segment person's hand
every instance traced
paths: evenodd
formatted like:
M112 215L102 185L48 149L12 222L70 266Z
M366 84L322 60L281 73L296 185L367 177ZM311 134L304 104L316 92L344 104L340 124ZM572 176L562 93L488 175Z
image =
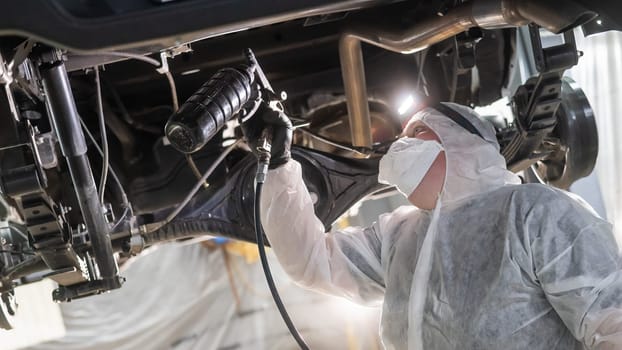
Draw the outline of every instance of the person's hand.
M292 130L293 130L292 124L288 117L282 112L273 110L262 104L255 114L247 121L241 124L242 131L253 153L257 156L256 149L263 130L270 125L273 130L271 149L271 155L269 168L274 169L286 163L291 157Z

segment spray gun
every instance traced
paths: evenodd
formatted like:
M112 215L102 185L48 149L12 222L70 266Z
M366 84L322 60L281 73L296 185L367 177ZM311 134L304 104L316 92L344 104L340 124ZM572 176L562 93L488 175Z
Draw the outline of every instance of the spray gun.
M280 97L276 95L250 48L245 50L246 63L234 68L223 68L218 71L205 83L170 117L165 127L165 133L172 146L183 153L190 154L199 150L223 128L228 121L237 116L241 123L252 117L262 103L268 104L271 108L282 110L281 101L287 97L283 92Z
M170 118L165 127L165 133L172 146L181 152L188 154L198 151L223 128L228 121L237 116L241 124L249 120L264 102L273 111L283 112L282 101L287 98L284 92L278 97L275 93L251 50L245 50L246 64L235 68L225 68L220 70L187 100ZM255 201L254 205L256 238L262 265L269 288L283 319L301 349L306 350L308 347L293 324L281 300L271 275L265 251L263 232L260 219L260 200L262 187L267 175L271 154L273 129L270 125L262 130L260 139L255 150L258 159L256 177Z

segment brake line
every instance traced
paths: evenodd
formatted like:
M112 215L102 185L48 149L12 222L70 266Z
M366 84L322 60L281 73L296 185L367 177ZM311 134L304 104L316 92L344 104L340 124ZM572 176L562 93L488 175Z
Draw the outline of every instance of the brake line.
M149 229L147 233L151 233L157 231L171 222L186 206L202 186L203 186L207 179L217 167L226 157L229 153L235 149L242 140L238 140L226 148L206 171L203 175L188 193L181 203L168 215L164 221L153 228Z

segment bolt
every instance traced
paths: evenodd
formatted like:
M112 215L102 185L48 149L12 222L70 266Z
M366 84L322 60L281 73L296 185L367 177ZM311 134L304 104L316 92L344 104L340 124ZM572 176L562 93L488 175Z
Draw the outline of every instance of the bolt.
M449 9L450 8L446 5L448 4L443 3L438 9L436 13L438 15L436 16L442 17L448 13Z
M62 206L61 204L61 211L63 215L66 214L72 210L73 209L69 206Z

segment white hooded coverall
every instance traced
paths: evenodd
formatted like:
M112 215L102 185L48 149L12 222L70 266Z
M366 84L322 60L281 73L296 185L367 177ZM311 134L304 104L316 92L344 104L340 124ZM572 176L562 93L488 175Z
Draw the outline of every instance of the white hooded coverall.
M598 217L584 202L568 193L538 184L521 185L517 176L507 170L491 125L481 120L467 107L450 104L478 129L484 139L468 132L434 109L426 109L416 115L438 135L446 153L446 181L435 212L405 206L382 216L369 228L353 227L343 231L325 233L323 225L314 214L312 201L302 180L300 164L292 160L280 168L269 171L261 199L261 217L263 226L278 259L288 274L301 285L368 305L382 305L381 336L386 349L518 349L523 350L622 349L622 258L609 223Z

